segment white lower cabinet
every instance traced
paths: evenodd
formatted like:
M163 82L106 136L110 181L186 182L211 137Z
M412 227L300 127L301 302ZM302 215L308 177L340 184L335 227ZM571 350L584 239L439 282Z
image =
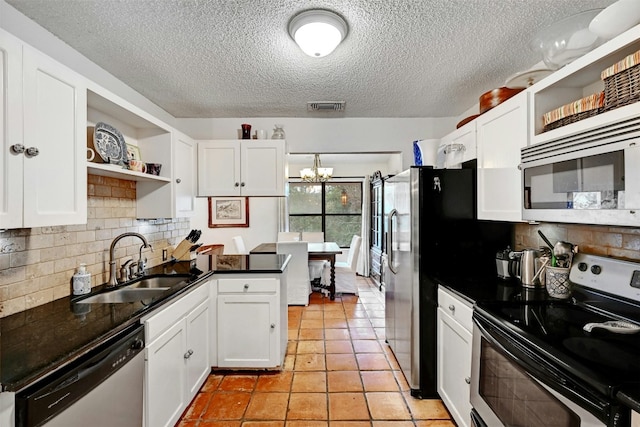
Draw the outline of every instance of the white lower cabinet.
M147 337L145 376L145 425L149 427L174 426L206 379L211 369L209 358L210 323L209 314L209 298L208 286L202 285L175 302L145 320L145 333Z
M216 305L217 343L211 347L217 361L216 366L222 368L282 368L287 344L287 313L286 292L281 291L281 282L279 278L267 277L258 277L247 275L247 277L219 278L215 284L217 297Z
M437 386L439 394L459 427L467 427L471 425L470 412L471 412L470 395L471 357L472 347L472 306L441 287L438 291L437 332L437 363L438 367Z

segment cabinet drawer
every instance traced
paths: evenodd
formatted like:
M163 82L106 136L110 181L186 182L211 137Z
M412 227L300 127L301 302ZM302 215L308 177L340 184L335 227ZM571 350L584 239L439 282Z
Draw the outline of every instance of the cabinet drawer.
M242 279L218 279L218 294L231 293L276 293L278 286L278 280L273 278L246 278Z
M472 318L473 308L468 302L457 297L440 287L438 290L438 305L448 314L455 319L466 329L471 332L473 328Z
M178 321L197 305L206 300L209 295L208 290L208 286L199 285L197 288L171 303L168 307L161 308L158 312L152 313L150 317L141 319L145 322L145 338L148 343L152 342L159 335Z

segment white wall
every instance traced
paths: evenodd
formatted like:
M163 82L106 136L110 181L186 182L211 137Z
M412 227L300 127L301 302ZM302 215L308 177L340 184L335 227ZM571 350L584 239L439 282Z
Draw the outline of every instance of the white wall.
M245 118L223 118L219 119L175 119L179 128L197 140L224 139L237 139L241 123L248 123L252 125L252 130L266 129L270 138L275 124L283 124L286 135L287 151L291 153L321 153L384 152L397 151L402 153L402 170L413 164L413 140L439 138L455 128L455 118ZM278 204L276 198L250 198L250 228L226 228L208 229L208 221L207 198L198 198L196 204L196 214L191 221L192 227L204 231L201 240L204 244L225 244L225 253L231 253L235 250L231 238L236 235L242 235L248 250L263 242L275 241L278 227ZM379 164L359 165L356 175L363 176L379 169ZM336 176L344 176L337 165L334 171ZM292 169L291 176L297 176L297 172Z
M250 250L261 243L268 242L275 242L277 237L278 221L277 211L278 207L277 198L267 197L254 197L249 200L249 228L208 228L208 198L196 198L196 215L191 218L191 228L202 230L202 235L198 243L209 244L225 244L224 253L236 253L232 238L235 236L243 236L247 250Z
M403 169L413 164L413 152L412 141L422 139L439 138L455 129L456 118L217 118L213 119L176 119L176 126L195 139L237 139L241 123L248 123L252 125L252 130L266 129L270 138L275 123L284 125L288 152L297 153L380 152L399 151L403 152Z

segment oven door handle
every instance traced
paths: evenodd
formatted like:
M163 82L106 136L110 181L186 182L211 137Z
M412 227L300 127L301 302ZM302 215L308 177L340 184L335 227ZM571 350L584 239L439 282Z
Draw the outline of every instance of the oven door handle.
M543 378L549 378L551 382L556 382L563 385L566 384L566 380L551 369L544 361L537 357L525 348L515 341L511 340L496 329L485 327L480 319L474 318L475 323L479 329L483 338L484 338L506 355L522 367L528 372L532 372L534 377L538 379ZM509 340L509 348L502 343Z

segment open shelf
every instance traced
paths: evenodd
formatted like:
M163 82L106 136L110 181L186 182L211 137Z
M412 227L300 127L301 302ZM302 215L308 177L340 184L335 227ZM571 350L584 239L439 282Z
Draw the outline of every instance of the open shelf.
M133 181L155 182L170 183L170 178L139 172L129 170L117 165L95 163L87 162L88 173L95 175L104 176L121 179Z

